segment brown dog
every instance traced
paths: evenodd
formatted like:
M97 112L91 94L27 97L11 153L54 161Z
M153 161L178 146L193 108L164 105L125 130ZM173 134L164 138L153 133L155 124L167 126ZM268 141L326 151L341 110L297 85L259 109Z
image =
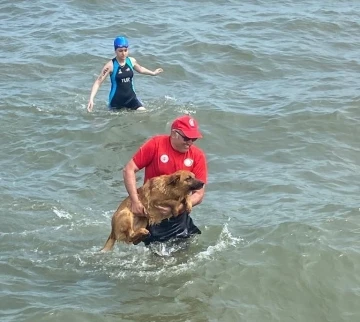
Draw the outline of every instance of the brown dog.
M190 192L202 188L205 184L201 181L196 179L193 173L185 170L180 170L172 174L155 177L147 181L142 187L138 188L139 199L142 203L147 213L147 217L142 217L134 215L131 211L131 202L129 197L122 201L112 218L112 229L107 241L102 251L108 251L112 249L116 241L123 241L127 243L131 243L138 244L150 233L146 228L148 224L151 225L160 223L164 219L179 215L179 209L183 203L187 212L191 212L192 207L189 196ZM172 215L166 216L162 215L157 206L170 207L172 211Z

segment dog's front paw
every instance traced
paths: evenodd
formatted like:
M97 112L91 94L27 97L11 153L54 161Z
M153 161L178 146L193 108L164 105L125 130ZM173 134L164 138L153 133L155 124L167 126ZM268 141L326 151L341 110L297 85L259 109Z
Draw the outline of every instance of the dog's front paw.
M189 213L192 211L192 205L190 197L187 197L185 200L185 210L188 214Z
M185 211L188 213L190 213L192 210L192 205L189 203L187 204L186 205Z
M138 230L139 234L140 235L141 235L145 237L151 233L145 228L141 228Z
M131 241L134 245L136 245L143 241L150 233L147 229L143 228L140 228L132 238Z

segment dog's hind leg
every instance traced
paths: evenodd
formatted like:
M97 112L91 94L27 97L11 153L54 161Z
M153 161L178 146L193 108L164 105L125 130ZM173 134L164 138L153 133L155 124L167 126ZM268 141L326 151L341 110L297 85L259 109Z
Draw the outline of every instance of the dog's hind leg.
M104 246L101 250L102 252L109 251L113 248L114 245L116 240L115 239L113 235L113 233L112 231L108 238Z

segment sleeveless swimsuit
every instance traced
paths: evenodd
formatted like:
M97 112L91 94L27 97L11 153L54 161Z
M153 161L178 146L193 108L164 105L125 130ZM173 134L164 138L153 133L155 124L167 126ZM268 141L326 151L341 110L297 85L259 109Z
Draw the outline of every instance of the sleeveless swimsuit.
M109 96L109 109L115 109L128 108L134 110L138 108L143 105L137 97L134 90L133 81L133 66L131 60L127 57L123 66L121 66L115 58L112 59L113 65L113 71L110 76L111 82L111 90Z

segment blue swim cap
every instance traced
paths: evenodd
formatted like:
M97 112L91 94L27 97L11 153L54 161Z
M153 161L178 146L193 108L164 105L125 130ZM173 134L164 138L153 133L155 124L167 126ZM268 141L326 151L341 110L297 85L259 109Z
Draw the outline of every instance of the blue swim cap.
M119 36L120 37L116 37L114 41L114 49L116 50L118 48L124 48L122 47L128 48L129 44L128 45L128 41L125 37Z

